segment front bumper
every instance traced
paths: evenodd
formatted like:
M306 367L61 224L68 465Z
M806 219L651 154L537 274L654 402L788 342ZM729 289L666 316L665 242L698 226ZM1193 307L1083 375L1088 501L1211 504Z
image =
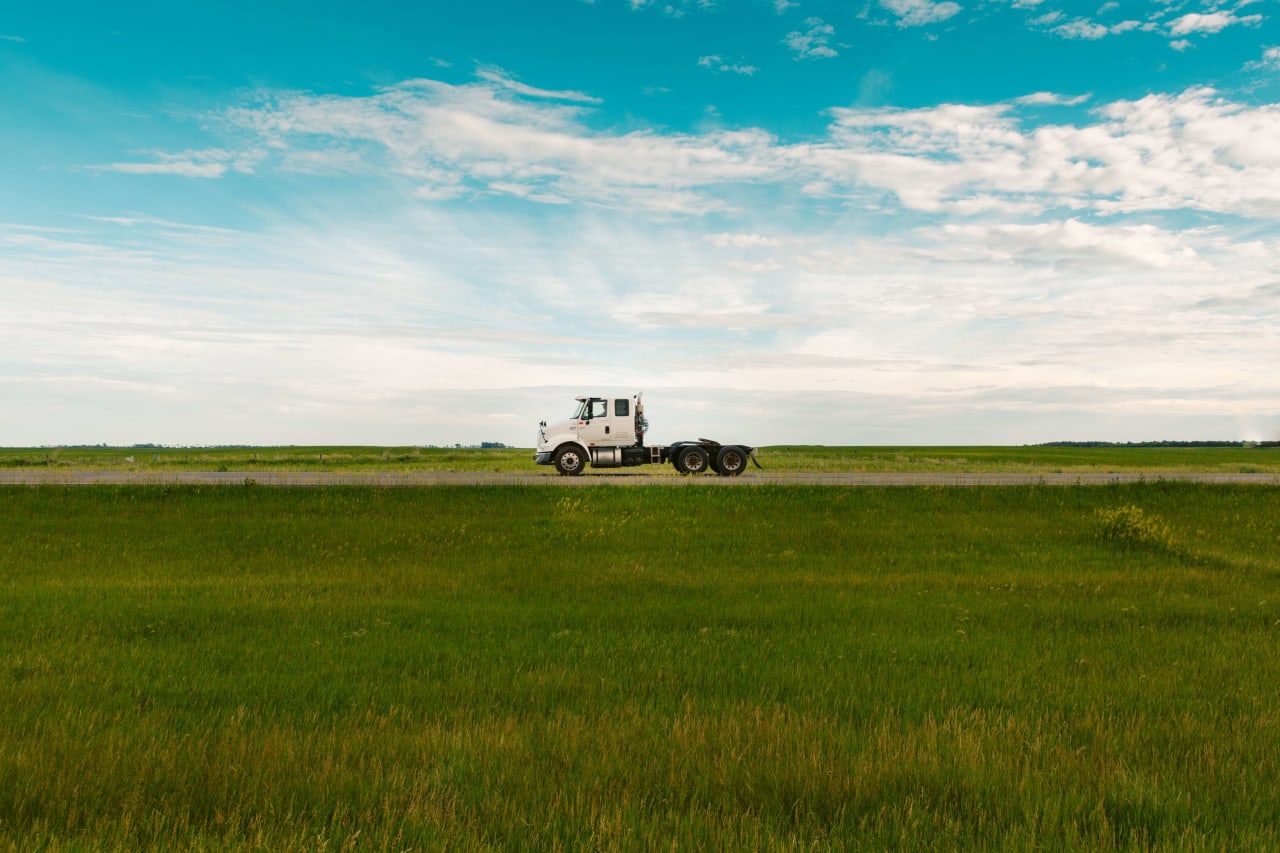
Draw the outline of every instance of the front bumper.
M537 465L549 465L553 463L553 451L543 451L535 454L534 460Z

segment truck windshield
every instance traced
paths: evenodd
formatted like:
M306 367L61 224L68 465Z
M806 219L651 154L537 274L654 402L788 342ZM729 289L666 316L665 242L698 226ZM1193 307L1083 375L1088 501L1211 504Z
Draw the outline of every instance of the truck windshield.
M573 418L579 420L587 420L597 417L606 417L608 412L607 400L600 398L591 398L584 401L579 401L574 413Z

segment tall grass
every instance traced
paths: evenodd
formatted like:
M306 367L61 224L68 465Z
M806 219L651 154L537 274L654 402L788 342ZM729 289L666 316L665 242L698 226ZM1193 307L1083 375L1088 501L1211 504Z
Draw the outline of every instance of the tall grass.
M695 848L1271 849L1280 843L1280 712L1276 711L1280 489L1163 484L1094 488L862 489L763 487L717 490L536 489L3 488L0 502L0 848L498 849ZM1161 532L1156 538L1115 531L1119 516Z

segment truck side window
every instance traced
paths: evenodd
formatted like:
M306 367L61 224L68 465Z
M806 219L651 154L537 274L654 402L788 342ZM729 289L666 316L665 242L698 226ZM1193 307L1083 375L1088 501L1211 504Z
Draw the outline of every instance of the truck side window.
M592 403L592 417L605 417L607 414L607 401L602 399L596 399L591 401Z
M614 415L618 417L625 417L629 415L629 399L615 399L615 407Z

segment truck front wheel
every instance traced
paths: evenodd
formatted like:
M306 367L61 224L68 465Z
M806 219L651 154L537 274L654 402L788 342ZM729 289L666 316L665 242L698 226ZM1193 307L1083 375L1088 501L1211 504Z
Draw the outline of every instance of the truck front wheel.
M574 445L566 445L557 450L554 459L554 465L559 474L566 476L576 476L582 473L589 461L585 451Z

